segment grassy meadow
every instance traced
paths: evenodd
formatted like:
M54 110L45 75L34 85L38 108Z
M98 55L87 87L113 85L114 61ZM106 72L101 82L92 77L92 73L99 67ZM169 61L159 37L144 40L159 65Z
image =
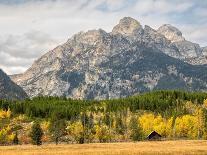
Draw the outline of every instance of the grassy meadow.
M0 155L155 155L182 155L207 155L207 141L203 140L180 140L178 141L155 141L149 142L151 141L132 143L105 143L83 144L62 144L58 145L52 144L45 144L41 146L28 145L8 146L0 146Z

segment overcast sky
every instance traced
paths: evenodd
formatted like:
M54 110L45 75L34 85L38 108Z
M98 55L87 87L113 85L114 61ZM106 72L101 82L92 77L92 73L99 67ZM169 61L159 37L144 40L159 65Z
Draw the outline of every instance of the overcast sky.
M198 43L202 46L207 46L207 0L0 0L0 67L8 74L22 73L32 65L33 61L59 44L63 43L74 34L80 31L86 31L90 29L96 29L101 28L109 32L112 30L113 26L117 24L120 19L125 16L130 16L138 20L143 25L148 25L156 29L163 24L170 24L175 26L180 29L187 40Z

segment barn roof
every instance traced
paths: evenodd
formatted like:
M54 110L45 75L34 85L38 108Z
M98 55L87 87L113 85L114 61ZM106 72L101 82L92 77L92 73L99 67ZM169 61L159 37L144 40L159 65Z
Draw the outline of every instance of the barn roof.
M150 139L156 136L161 137L161 135L155 131L151 132L147 137L149 139Z

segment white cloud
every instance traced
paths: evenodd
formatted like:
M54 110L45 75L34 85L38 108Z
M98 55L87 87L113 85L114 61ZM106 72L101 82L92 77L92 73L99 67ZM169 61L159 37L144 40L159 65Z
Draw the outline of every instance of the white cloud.
M25 71L26 67L16 66L14 66L10 67L12 66L7 67L9 66L0 65L0 68L4 70L2 71L6 71L7 75L11 75L15 74L22 73Z
M0 64L5 71L10 74L14 73L18 73L21 71L25 71L37 57L44 54L44 53L58 45L57 41L53 39L47 34L37 31L33 31L20 35L10 35L6 36L6 35L0 37Z
M184 25L180 26L182 32L184 32L184 36L187 40L197 43L199 43L201 47L207 46L207 36L206 38L207 30L207 22L206 25Z
M86 31L89 29L95 29L102 28L109 32L118 21L121 18L125 16L130 16L135 18L141 22L144 26L146 24L156 28L163 24L169 23L179 27L183 32L184 36L195 42L200 42L203 46L207 41L207 37L198 30L201 29L205 31L205 26L199 25L199 22L207 23L205 16L206 10L205 6L199 5L199 7L195 7L196 1L192 0L177 0L173 1L165 0L130 0L128 1L122 0L47 0L41 1L29 0L24 3L10 5L0 4L0 23L1 27L0 32L0 59L7 57L8 61L0 61L0 66L8 73L19 73L23 71L31 65L34 59L36 59L49 50L50 50L58 44L65 42L70 36L80 31ZM184 16L185 12L192 13L197 17L193 24L183 24L183 21L188 21L188 18L184 18L177 20L177 17ZM183 28L182 25L185 25L188 29ZM193 31L195 27L197 32ZM200 9L202 13L198 13ZM191 30L195 33L190 33Z
M136 8L136 11L141 13L142 14L153 14L151 13L160 14L164 14L174 12L178 13L179 12L183 12L187 10L188 9L193 6L193 3L189 1L188 2L184 1L180 1L176 3L175 1L161 0L147 0L143 1L139 0L134 7L135 10Z

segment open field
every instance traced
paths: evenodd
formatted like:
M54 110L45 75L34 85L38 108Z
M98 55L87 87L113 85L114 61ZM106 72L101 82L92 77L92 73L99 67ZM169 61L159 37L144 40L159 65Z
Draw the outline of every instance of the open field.
M194 141L188 140L186 141L182 140L180 141L168 141L148 142L126 143L116 143L94 144L63 144L57 145L57 146L52 144L39 146L28 145L12 146L1 146L0 149L0 154L3 155L35 155L33 154L42 155L150 155L154 154L158 155L162 154L173 155L199 155L199 154L203 155L207 155L207 141Z

